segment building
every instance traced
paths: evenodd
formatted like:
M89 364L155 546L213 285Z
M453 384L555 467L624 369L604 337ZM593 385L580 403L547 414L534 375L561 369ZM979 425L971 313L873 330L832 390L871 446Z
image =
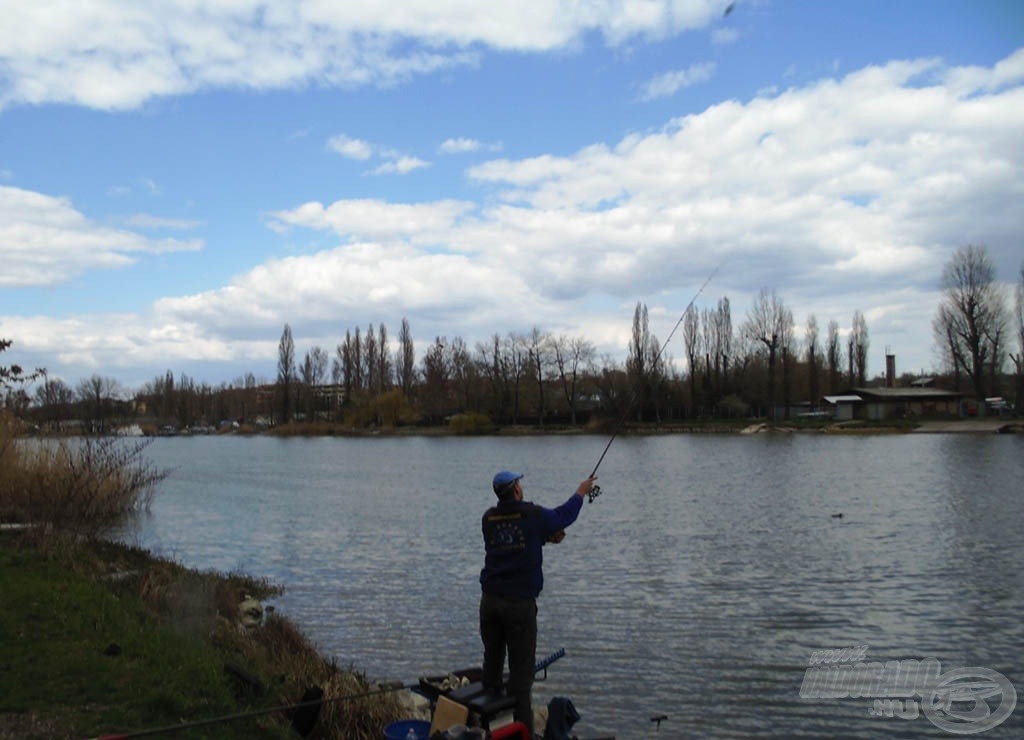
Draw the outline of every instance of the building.
M838 420L861 419L878 421L887 419L938 416L959 416L962 393L929 387L886 387L882 388L853 388L837 395L824 397L825 406L833 411L833 418Z

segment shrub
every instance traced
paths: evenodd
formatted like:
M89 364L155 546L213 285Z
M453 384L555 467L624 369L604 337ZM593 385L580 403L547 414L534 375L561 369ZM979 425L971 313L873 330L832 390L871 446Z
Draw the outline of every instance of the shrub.
M450 421L450 428L454 433L463 435L484 434L495 432L495 426L490 417L484 414L472 412L453 416Z
M14 439L12 422L0 419L0 520L31 523L90 537L98 536L118 523L129 513L148 508L155 485L167 475L157 470L141 455L149 442L135 442L113 437L67 439L58 442Z
M739 396L732 394L723 398L719 404L720 409L724 414L730 418L741 418L745 417L748 411L748 406Z

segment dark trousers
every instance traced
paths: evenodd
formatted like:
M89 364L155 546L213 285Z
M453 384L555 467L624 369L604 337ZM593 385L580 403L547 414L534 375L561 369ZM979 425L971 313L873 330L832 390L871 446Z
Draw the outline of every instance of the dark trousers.
M508 694L516 699L513 719L523 722L533 733L533 719L531 695L536 663L537 608L535 599L497 596L484 593L480 603L480 631L484 649L483 672L482 682L485 688L501 691L506 653L508 657L509 672Z

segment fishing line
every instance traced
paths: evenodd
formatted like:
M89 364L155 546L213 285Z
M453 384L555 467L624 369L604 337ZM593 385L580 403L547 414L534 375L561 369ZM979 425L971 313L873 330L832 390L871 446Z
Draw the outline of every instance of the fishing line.
M725 262L718 264L708 276L680 315L667 338L661 345L653 360L652 365L656 366L675 333L685 318L687 313ZM619 418L607 443L589 477L594 478L598 470L612 444L622 429L637 400L637 383L632 387L630 400ZM601 493L600 486L594 485L588 495L591 502Z

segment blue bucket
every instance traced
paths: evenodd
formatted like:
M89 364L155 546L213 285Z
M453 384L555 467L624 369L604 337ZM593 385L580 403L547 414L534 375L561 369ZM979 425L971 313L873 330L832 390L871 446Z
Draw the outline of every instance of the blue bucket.
M387 725L384 730L384 737L388 740L408 740L410 730L414 730L417 740L427 740L430 734L431 723L423 720L401 720Z

